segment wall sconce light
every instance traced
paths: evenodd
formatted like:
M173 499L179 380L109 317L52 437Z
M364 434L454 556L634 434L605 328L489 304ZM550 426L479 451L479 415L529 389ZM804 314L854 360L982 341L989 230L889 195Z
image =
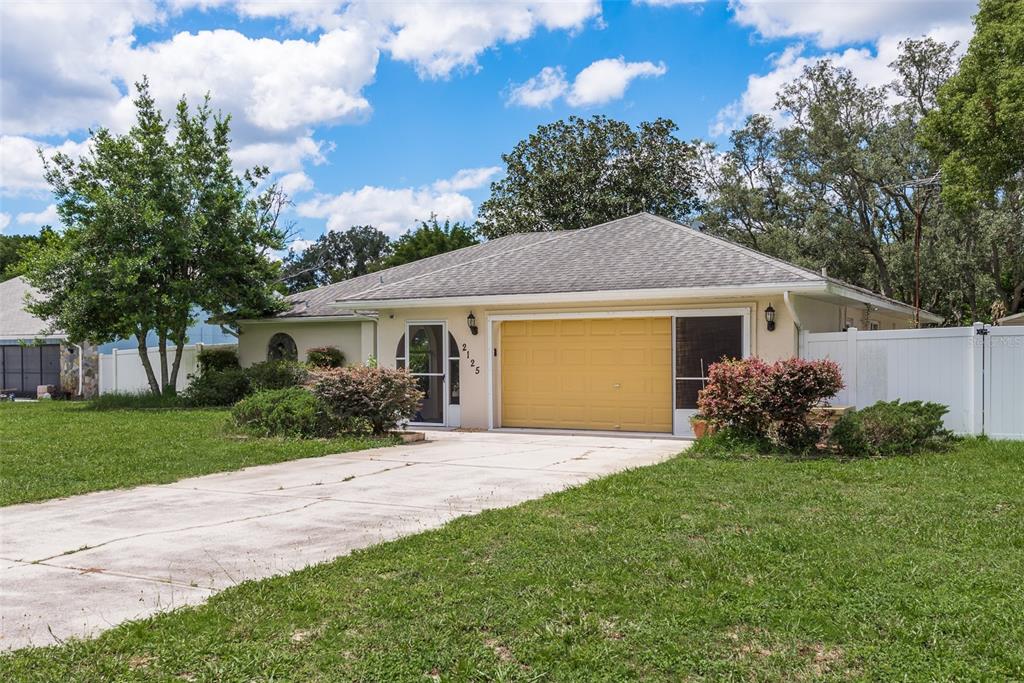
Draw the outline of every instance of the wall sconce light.
M765 317L768 331L774 331L775 327L775 309L769 304L765 311Z
M478 335L478 328L476 318L472 311L467 317L467 323L472 335Z

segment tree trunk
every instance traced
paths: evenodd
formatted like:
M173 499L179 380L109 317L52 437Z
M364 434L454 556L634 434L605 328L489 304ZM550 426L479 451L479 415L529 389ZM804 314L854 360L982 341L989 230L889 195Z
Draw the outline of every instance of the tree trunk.
M146 331L137 331L135 335L138 343L138 350L142 364L144 368L151 391L155 396L161 394L161 388L158 382L149 359L146 343Z
M176 348L169 378L169 382L165 387L165 393L176 394L176 385L184 350L186 330L182 329L175 333L175 340Z
M162 391L166 393L168 385L167 341L166 333L163 329L159 331L159 353L161 374L160 375Z

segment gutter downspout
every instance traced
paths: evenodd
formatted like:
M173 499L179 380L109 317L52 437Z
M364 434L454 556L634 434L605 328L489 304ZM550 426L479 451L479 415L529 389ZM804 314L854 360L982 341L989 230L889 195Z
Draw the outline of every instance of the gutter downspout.
M803 327L788 289L783 292L783 299L789 313L797 329L797 357L800 357L800 336L802 333Z
M78 395L83 397L84 375L84 352L83 347L79 344L76 343L72 345L78 349L79 364L78 381Z

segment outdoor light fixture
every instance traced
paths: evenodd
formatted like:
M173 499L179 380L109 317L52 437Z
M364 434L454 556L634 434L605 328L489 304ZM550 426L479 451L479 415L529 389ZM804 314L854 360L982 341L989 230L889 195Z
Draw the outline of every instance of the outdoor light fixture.
M769 304L765 311L765 317L768 331L774 331L775 327L775 311L773 307Z
M467 323L469 328L471 332L474 336L478 334L478 328L476 318L472 311L467 317Z

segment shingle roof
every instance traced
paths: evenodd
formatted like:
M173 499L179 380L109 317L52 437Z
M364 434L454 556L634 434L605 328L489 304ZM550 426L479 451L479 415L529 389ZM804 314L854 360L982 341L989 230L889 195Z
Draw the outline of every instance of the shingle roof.
M581 230L516 235L444 255L450 259L426 262L415 272L382 271L383 281L369 276L359 284L354 279L332 293L336 300L355 306L360 301L370 301L519 294L703 287L721 287L826 282L821 275L654 215L642 213Z
M12 337L33 338L47 333L47 322L34 316L25 310L26 296L34 297L38 296L38 291L34 288L22 277L16 277L0 283L0 337Z
M359 295L372 288L402 281L489 256L501 254L551 237L551 233L527 233L512 235L362 276L287 296L285 300L293 306L276 317L307 317L353 315L353 310L339 310L335 302Z
M353 316L363 301L367 310L379 302L435 298L652 289L737 287L765 285L838 284L905 308L905 304L654 215L641 213L581 230L517 234L289 296L290 309L277 317Z

